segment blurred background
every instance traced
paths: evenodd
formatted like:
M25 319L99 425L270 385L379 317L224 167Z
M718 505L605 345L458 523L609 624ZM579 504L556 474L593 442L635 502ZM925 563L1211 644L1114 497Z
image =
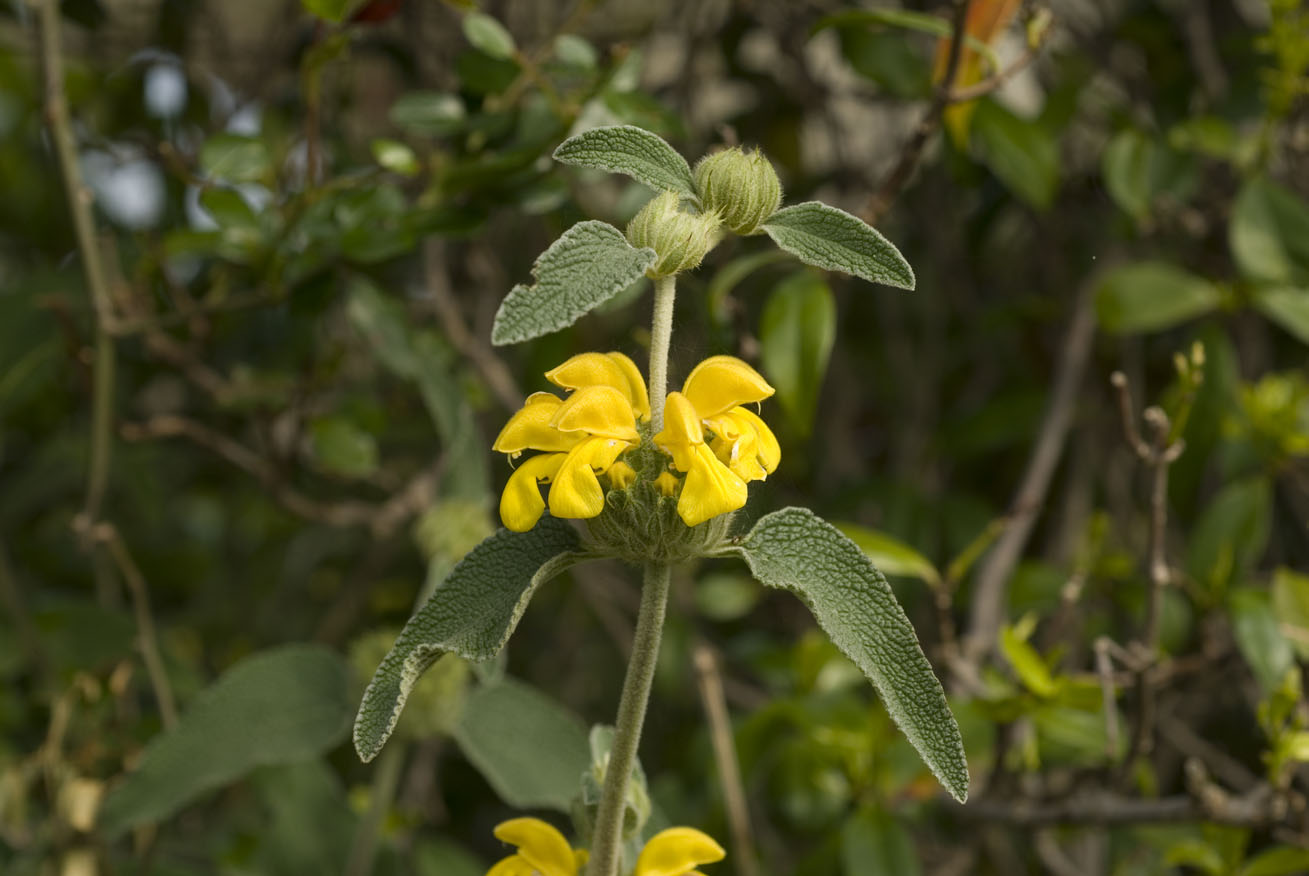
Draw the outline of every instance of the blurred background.
M632 572L615 563L582 567L540 591L498 665L440 661L414 694L396 736L373 764L360 764L348 736L361 690L416 603L496 524L495 499L510 470L488 447L510 412L569 354L616 348L645 363L650 297L642 283L568 330L516 348L488 344L497 305L557 235L585 217L623 226L652 193L626 178L559 166L549 155L568 134L601 124L636 124L661 134L691 160L724 143L761 147L778 168L790 203L815 197L869 219L906 254L919 279L912 294L809 270L760 239L730 238L679 286L671 382L706 355L729 352L754 363L779 390L763 411L783 442L782 464L740 515L743 523L789 503L809 506L847 531L890 577L956 707L974 782L968 806L951 803L892 725L862 676L817 632L805 607L724 561L680 570L642 756L658 818L707 830L729 849L716 874L1288 874L1309 872L1309 722L1298 669L1309 650L1309 13L1298 0L981 0L929 3L432 0L10 0L0 5L0 870L6 874L480 874L504 853L491 828L522 811L565 825L592 723L612 721L638 597Z

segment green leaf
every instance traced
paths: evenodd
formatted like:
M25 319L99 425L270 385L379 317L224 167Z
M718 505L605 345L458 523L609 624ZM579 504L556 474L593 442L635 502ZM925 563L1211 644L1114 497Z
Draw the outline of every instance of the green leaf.
M914 876L921 873L921 867L912 838L898 819L879 810L864 808L846 820L841 831L842 876Z
M960 802L967 799L969 776L959 729L939 683L921 649L912 626L881 573L851 540L807 509L791 507L762 517L736 549L764 585L793 592L805 603L831 641L855 662L876 688L888 712L945 788Z
M1052 205L1058 186L1059 157L1057 142L1039 123L1019 117L992 100L983 100L978 102L971 129L974 140L980 150L984 163L1016 196L1038 210L1048 209Z
M689 199L697 196L688 162L663 139L650 131L630 125L593 128L566 140L554 151L554 158L562 163L625 174L658 191L675 191Z
M512 59L516 52L516 44L512 36L499 21L489 15L479 12L470 12L464 16L462 24L464 35L473 46L491 57L502 60Z
M1187 838L1172 844L1167 850L1164 861L1167 866L1185 865L1202 871L1213 876L1218 876L1226 872L1226 865L1220 852L1207 842L1198 838Z
M107 795L100 817L100 828L111 838L136 825L162 820L205 792L232 783L257 766L291 763L310 759L338 744L349 727L348 667L340 657L319 645L289 645L256 654L236 664L197 697L175 727L155 737L147 747L137 769Z
M464 104L457 95L428 91L415 91L404 94L393 103L389 112L390 121L397 126L413 132L435 136L447 135L461 130L465 124L466 114Z
M1254 307L1267 318L1294 336L1303 343L1309 345L1309 286L1301 288L1287 287L1265 287L1256 291L1254 299Z
M779 401L802 435L809 435L836 334L836 307L833 295L825 280L809 271L803 271L792 275L777 286L764 309L760 328L761 362L769 379L776 388Z
M378 467L378 450L374 438L350 420L342 417L327 417L313 421L310 429L311 445L316 460L325 470L350 478L365 478L375 473Z
M454 735L462 751L504 802L516 809L549 808L567 812L590 760L586 726L578 716L536 689L507 677L493 684L482 686L470 695Z
M1209 312L1218 307L1222 296L1220 290L1212 283L1166 262L1144 261L1120 266L1106 273L1097 286L1095 303L1098 318L1103 327L1109 331L1125 333L1163 330Z
M940 573L929 560L913 548L886 533L850 523L837 523L836 527L865 553L878 569L887 575L914 577L933 587L940 585Z
M1170 195L1175 201L1182 201L1189 197L1196 181L1195 164L1192 156L1179 152L1136 130L1126 129L1116 134L1104 151L1101 168L1107 189L1118 206L1138 221L1147 217L1155 201L1162 195Z
M1293 876L1309 872L1309 850L1290 846L1278 846L1260 853L1243 865L1237 876Z
M1252 588L1242 588L1232 592L1229 600L1232 628L1238 647L1264 692L1276 690L1286 673L1294 665L1295 655L1290 644L1282 634L1278 617L1266 592Z
M412 149L404 143L395 140L382 138L373 140L370 145L371 152L379 165L388 170L407 176L416 175L420 169L418 160Z
M520 342L559 330L572 324L583 315L616 295L641 278L655 260L654 249L633 247L618 229L605 223L593 220L578 223L567 231L538 257L532 270L536 283L530 286L520 285L514 287L498 309L492 329L492 344L501 345Z
M777 245L806 263L823 269L845 272L869 281L906 289L914 289L916 281L911 267L895 246L874 229L853 215L815 200L787 207L773 214L762 227Z
M354 742L360 757L366 762L376 756L394 728L408 696L421 674L445 653L452 652L476 662L496 656L514 630L537 586L573 564L580 541L577 534L567 523L547 515L529 532L517 533L502 529L481 543L460 562L407 623L396 642L378 668L363 697L355 723Z
M583 37L572 34L561 34L554 39L553 53L556 60L565 65L580 70L595 70L599 60L599 54L593 45Z
M258 220L254 211L239 192L231 188L211 187L200 193L198 200L199 204L221 228L257 228Z
M1052 675L1049 668L1034 647L1012 626L1006 624L1001 631L1000 649L1015 671L1023 685L1036 696L1048 699L1058 695L1061 686Z
M1309 576L1285 567L1279 567L1274 573L1272 581L1272 596L1275 612L1279 620L1282 632L1302 659L1309 659Z
M199 159L202 171L208 178L238 182L258 181L270 175L272 167L271 158L263 142L255 138L227 133L221 133L209 138L202 147Z
M1268 479L1262 476L1251 476L1225 485L1204 510L1193 528L1188 545L1187 569L1193 579L1207 585L1213 591L1220 592L1235 579L1252 568L1262 555L1268 543L1273 506L1272 488Z
M1229 230L1229 242L1236 264L1243 274L1253 280L1282 284L1309 286L1309 204L1286 189L1266 179L1256 178L1244 185L1233 206Z

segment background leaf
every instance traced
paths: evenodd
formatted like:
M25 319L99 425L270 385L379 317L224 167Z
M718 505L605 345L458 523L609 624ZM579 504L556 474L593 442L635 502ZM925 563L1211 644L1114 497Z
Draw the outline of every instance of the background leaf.
M875 686L887 710L937 778L959 802L968 798L968 769L957 724L938 681L920 647L913 628L882 575L852 541L807 509L792 507L766 515L758 521L738 549L755 575L764 585L793 592L804 601L832 642L854 661Z
M1113 269L1102 278L1097 286L1095 303L1098 319L1107 330L1128 333L1165 329L1214 310L1221 302L1221 292L1214 284L1168 263L1151 261L1132 263Z
M504 60L511 59L516 51L516 45L512 36L498 20L491 16L481 12L474 11L466 14L463 19L462 24L464 35L474 47L494 58Z
M507 804L517 809L546 808L567 812L590 760L586 726L579 717L535 688L506 677L494 683L481 686L469 696L454 736L463 752Z
M1265 178L1255 178L1245 184L1233 205L1229 231L1229 241L1234 259L1243 273L1251 279L1276 283L1309 286L1309 204L1281 186Z
M1052 206L1059 184L1059 158L1057 144L1052 136L1037 122L1019 117L993 100L979 100L971 125L972 137L988 167L1019 198L1038 210L1045 210Z
M257 766L291 763L311 758L336 745L347 734L352 708L348 686L348 670L342 658L319 645L289 645L263 652L238 663L196 698L175 727L152 740L136 769L106 797L99 826L112 837L135 825L162 820L205 792L237 780Z
M777 286L765 306L760 325L761 362L767 378L776 388L779 401L802 435L810 432L836 334L836 305L830 288L821 277L810 271L803 271L792 275Z
M840 838L843 876L914 876L922 872L912 837L898 819L880 810L863 808L847 819L842 827Z

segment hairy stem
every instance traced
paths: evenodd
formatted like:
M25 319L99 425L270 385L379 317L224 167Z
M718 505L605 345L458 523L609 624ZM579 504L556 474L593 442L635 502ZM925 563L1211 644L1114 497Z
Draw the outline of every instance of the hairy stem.
M622 843L623 819L631 773L635 762L659 650L670 584L670 566L652 563L646 566L641 602L631 656L621 696L612 747L607 764L604 784L593 836L587 876L618 876Z
M672 275L654 280L654 296L649 373L649 393L652 412L652 423L655 433L663 429L663 413L667 390L667 369L675 296L675 280Z

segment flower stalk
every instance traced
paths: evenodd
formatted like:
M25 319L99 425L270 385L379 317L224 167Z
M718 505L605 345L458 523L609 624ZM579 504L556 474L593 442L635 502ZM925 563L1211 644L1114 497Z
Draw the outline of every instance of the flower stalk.
M618 876L623 839L622 828L628 787L635 762L658 656L670 587L671 571L668 565L650 563L645 568L642 596L632 651L620 700L614 736L592 839L587 876Z
M654 296L649 373L649 391L653 428L655 432L662 430L667 387L667 368L675 299L675 277L668 276L654 279Z

